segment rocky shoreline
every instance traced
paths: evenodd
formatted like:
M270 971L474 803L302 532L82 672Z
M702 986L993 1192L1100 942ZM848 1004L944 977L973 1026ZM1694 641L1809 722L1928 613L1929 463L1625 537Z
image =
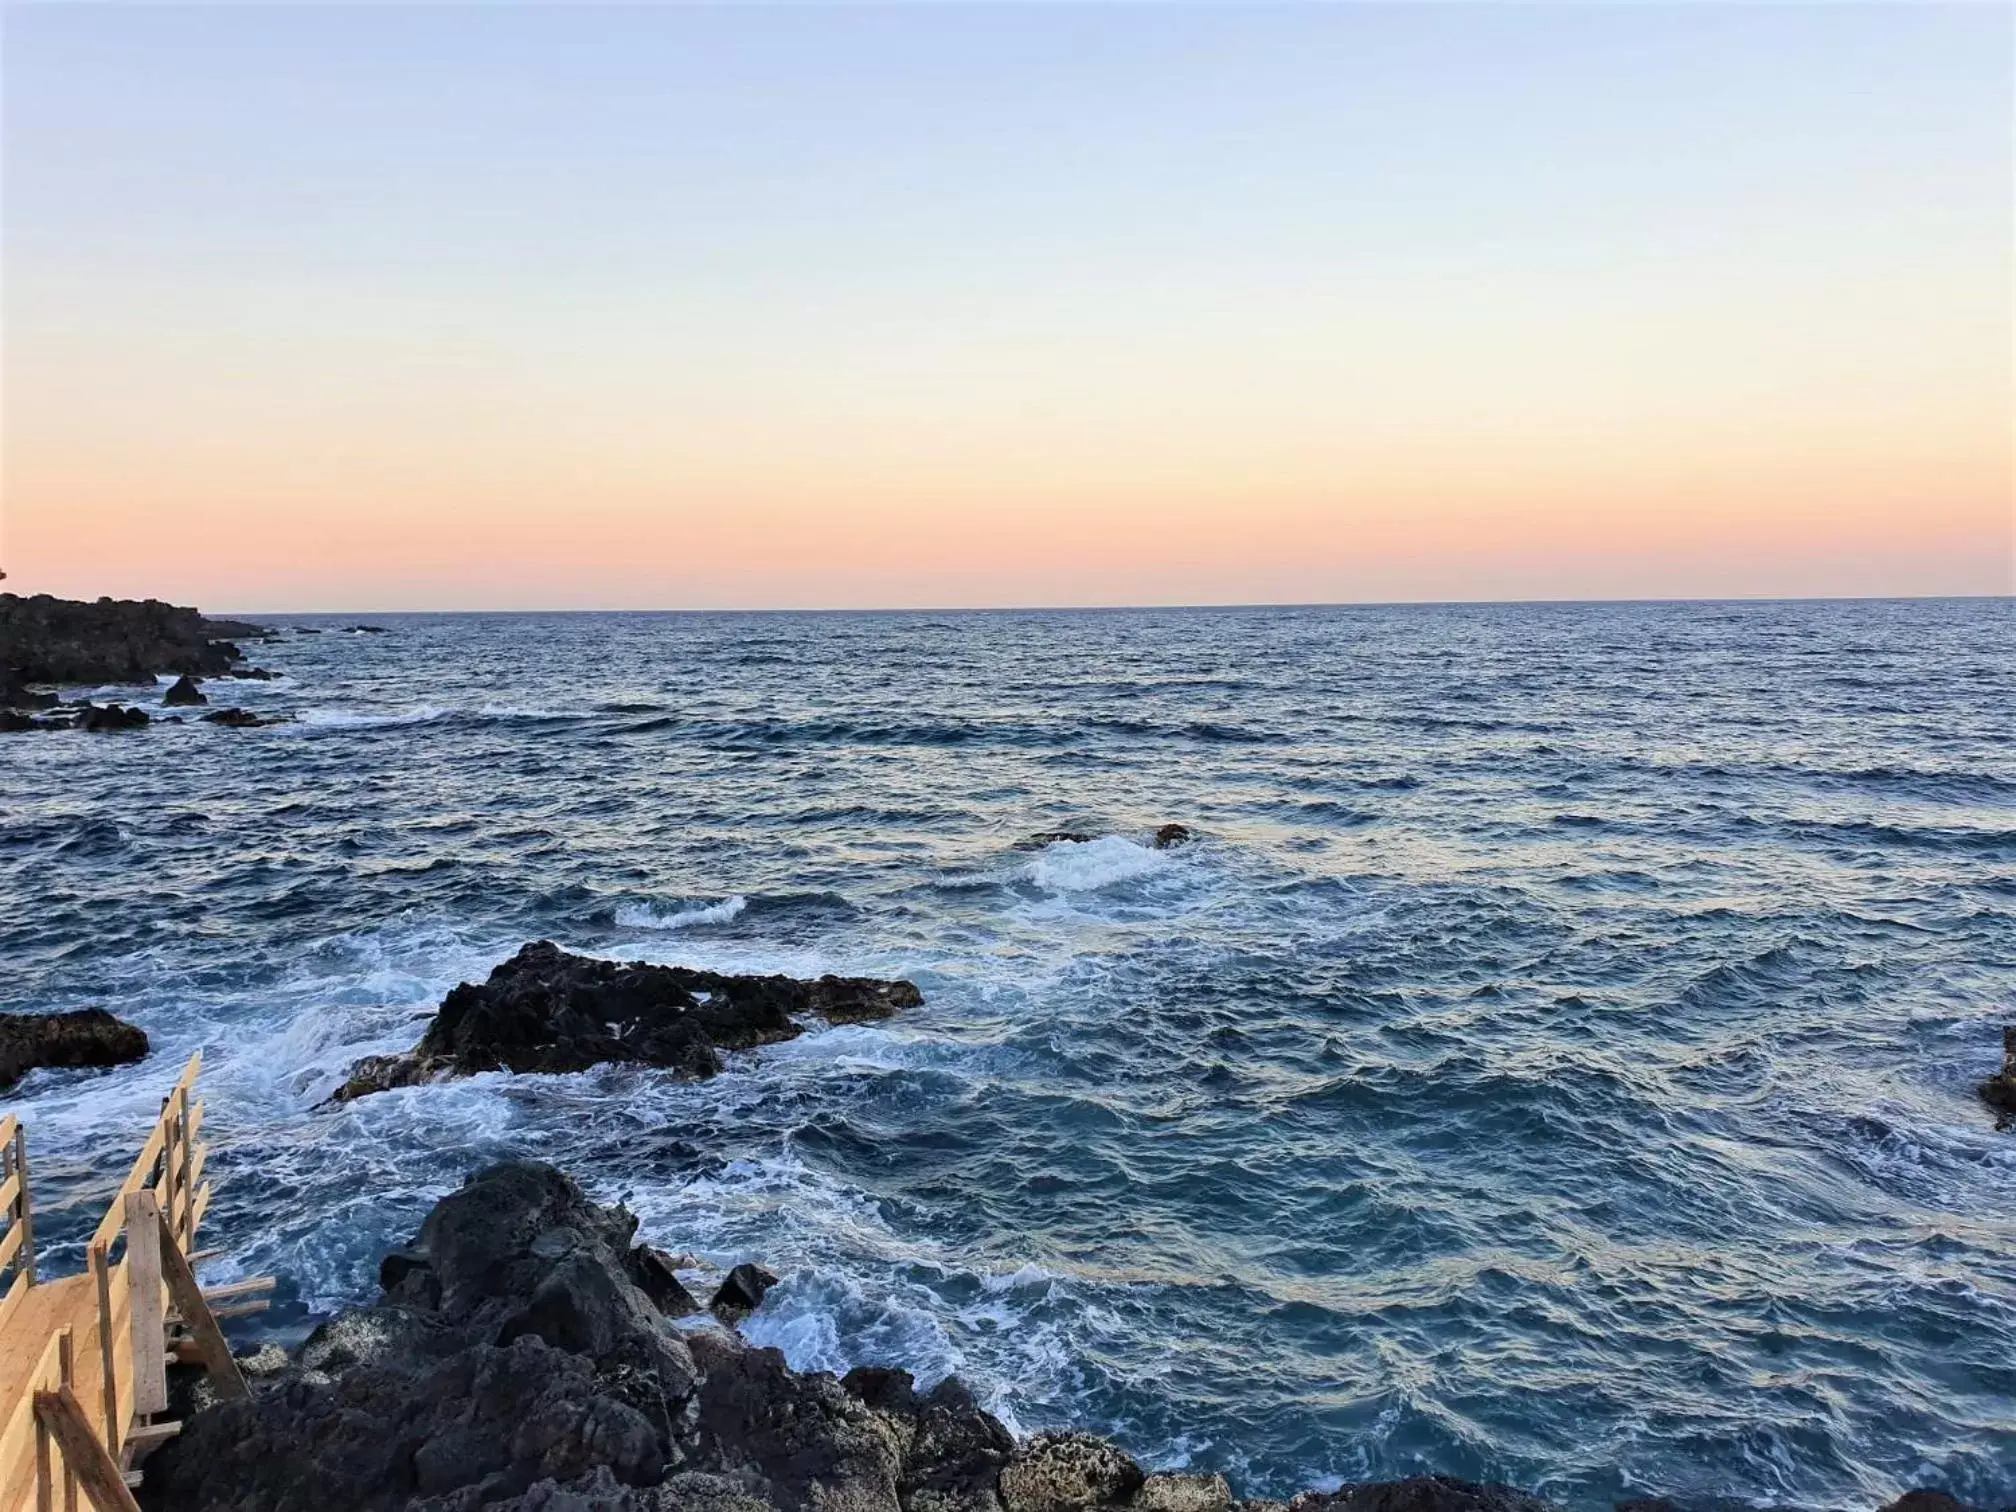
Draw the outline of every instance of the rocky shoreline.
M264 625L206 618L198 610L163 602L102 599L90 602L0 593L0 734L67 729L106 733L146 728L154 720L144 707L119 703L61 702L60 686L152 685L161 674L178 677L159 701L161 707L193 707L211 702L200 689L200 679L266 680L273 674L248 663L239 641L270 641L279 633ZM201 716L208 722L235 727L271 722L232 706Z
M1287 1502L1243 1499L1217 1474L1150 1473L1110 1441L1071 1431L1018 1439L953 1377L922 1391L906 1371L858 1366L844 1376L791 1370L780 1351L748 1344L732 1325L763 1299L738 1267L704 1311L675 1274L676 1260L636 1239L637 1220L620 1206L601 1207L554 1166L524 1160L490 1167L438 1202L409 1246L384 1257L379 1299L325 1321L291 1354L271 1345L241 1360L254 1386L249 1398L192 1407L181 1433L148 1460L139 1500L153 1512L836 1512L1558 1512L1551 1503L1514 1488L1431 1476L1305 1492ZM1883 1512L1968 1512L1943 1493L1915 1491ZM1620 1512L1681 1512L1669 1502L1620 1503Z

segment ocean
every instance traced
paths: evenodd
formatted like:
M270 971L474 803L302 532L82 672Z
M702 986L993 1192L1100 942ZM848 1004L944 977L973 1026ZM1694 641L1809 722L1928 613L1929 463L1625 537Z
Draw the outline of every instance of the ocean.
M46 1265L66 1269L185 1057L205 1052L218 1276L278 1274L280 1303L236 1336L298 1338L319 1314L374 1295L377 1257L480 1162L535 1154L634 1208L653 1242L717 1267L752 1258L783 1279L744 1330L806 1369L901 1364L926 1383L955 1372L1018 1431L1069 1425L1111 1435L1150 1466L1221 1470L1248 1496L1431 1470L1522 1485L1578 1510L1653 1492L1699 1504L1858 1509L1927 1483L1989 1506L2016 1500L2016 1146L1973 1095L2016 1011L2016 611L2009 600L938 613L399 615L250 617L325 630L249 649L276 681L209 684L213 699L295 718L251 731L180 721L129 734L0 736L0 1007L106 1006L149 1031L153 1057L112 1073L36 1073L5 1099L30 1125ZM695 1085L632 1067L558 1077L492 1075L322 1106L354 1058L409 1047L443 992L542 937L588 953L731 970L909 976L927 1000L889 1023L817 1030ZM1148 842L1169 821L1198 837L1171 851Z

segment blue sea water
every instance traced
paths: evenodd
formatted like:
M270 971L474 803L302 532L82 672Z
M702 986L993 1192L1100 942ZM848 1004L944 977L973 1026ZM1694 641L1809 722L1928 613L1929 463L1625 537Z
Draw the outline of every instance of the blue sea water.
M127 736L0 737L0 1007L110 1006L154 1037L150 1062L104 1074L36 1073L7 1099L30 1123L50 1255L69 1260L184 1057L205 1051L221 1270L284 1277L274 1330L373 1293L376 1258L479 1161L532 1153L631 1203L654 1241L716 1267L753 1257L785 1278L745 1330L805 1368L900 1363L928 1380L956 1371L1018 1429L1073 1425L1113 1435L1149 1464L1223 1470L1245 1495L1430 1470L1524 1485L1580 1510L1639 1493L1797 1508L1869 1508L1918 1483L1996 1507L2016 1496L2016 1147L1972 1094L2016 1009L2016 610L1998 600L949 614L388 616L385 635L290 636L254 654L284 677L210 692L296 721L244 732L184 721ZM922 1009L743 1056L704 1086L626 1067L564 1077L490 1076L320 1107L354 1057L408 1047L441 993L537 937L592 953L740 970L905 974L925 989ZM1145 843L1171 819L1201 838L1172 852ZM1029 851L1015 842L1057 828L1099 837Z

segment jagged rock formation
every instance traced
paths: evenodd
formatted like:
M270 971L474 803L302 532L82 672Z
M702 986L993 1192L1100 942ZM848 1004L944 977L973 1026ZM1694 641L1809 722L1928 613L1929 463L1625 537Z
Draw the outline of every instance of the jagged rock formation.
M206 704L209 700L200 690L195 680L185 674L167 689L162 696L163 706L196 706Z
M10 684L146 683L159 672L212 677L225 674L244 655L233 639L262 638L272 633L258 625L206 619L197 610L153 600L136 601L102 598L94 602L63 600L45 594L29 597L0 593L0 668L12 677L0 677L0 693Z
M435 1206L412 1246L386 1259L381 1300L323 1324L294 1357L266 1360L250 1398L205 1407L147 1463L141 1503L155 1512L918 1512L1279 1512L1281 1503L1237 1503L1220 1476L1148 1474L1118 1447L1083 1433L1050 1433L1020 1443L954 1379L921 1394L905 1371L859 1367L844 1377L791 1371L779 1351L753 1347L720 1325L674 1328L640 1283L664 1258L634 1243L635 1218L589 1201L569 1178L546 1164L519 1161L485 1170ZM1293 1512L1552 1512L1546 1505L1511 1489L1426 1478L1297 1498Z
M146 1033L98 1007L71 1011L42 1014L18 1013L0 1014L0 1090L11 1086L29 1071L42 1067L102 1067L140 1061L149 1051Z
M791 1039L804 1031L794 1014L812 1014L840 1024L882 1019L923 1000L912 982L830 976L809 982L781 976L730 975L638 962L622 963L574 955L544 940L526 945L480 985L462 984L450 991L414 1050L400 1055L369 1057L357 1063L334 1100L345 1101L377 1091L481 1071L570 1072L613 1061L666 1067L698 1079L721 1070L720 1052Z

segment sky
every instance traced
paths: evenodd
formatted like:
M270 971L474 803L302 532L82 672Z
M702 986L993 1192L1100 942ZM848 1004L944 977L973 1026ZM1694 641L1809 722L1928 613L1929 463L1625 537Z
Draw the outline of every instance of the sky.
M846 607L2011 593L2016 10L1998 4L1680 4L136 5L9 1L0 15L0 554L13 591L159 596L218 610Z

